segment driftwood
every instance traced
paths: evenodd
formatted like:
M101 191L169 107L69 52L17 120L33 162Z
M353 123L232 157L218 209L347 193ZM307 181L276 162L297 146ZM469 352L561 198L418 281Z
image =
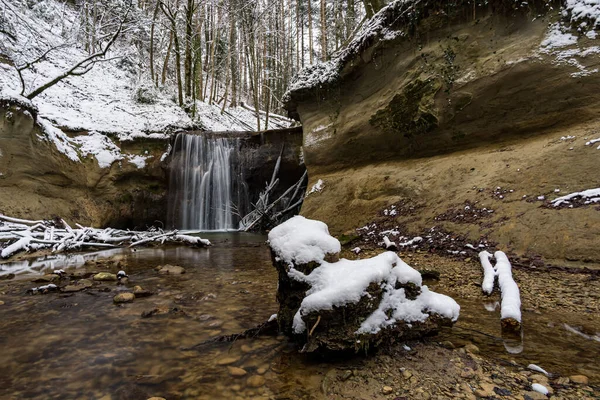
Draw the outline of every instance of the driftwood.
M298 182L289 188L273 202L269 202L271 194L277 186L279 182L278 176L280 168L283 151L283 146L275 166L270 183L267 183L265 190L260 193L258 201L253 205L254 209L242 218L239 224L240 231L249 231L261 224L277 225L285 220L286 215L301 205L304 199L304 190L301 190L305 184L307 176L306 170Z
M196 350L200 349L204 346L219 343L232 343L238 340L244 339L255 338L259 336L275 336L279 333L277 319L269 319L268 321L237 334L225 335L218 336L204 341L190 347L180 349L184 351Z
M20 252L47 249L51 249L54 254L67 251L80 250L87 247L100 248L132 247L154 243L180 243L195 246L210 246L210 241L189 234L198 233L190 231L180 232L176 230L167 231L157 228L152 228L146 231L132 231L109 228L101 229L86 227L76 224L77 228L71 228L63 219L57 218L53 220L28 220L13 218L0 214L0 258L8 258Z

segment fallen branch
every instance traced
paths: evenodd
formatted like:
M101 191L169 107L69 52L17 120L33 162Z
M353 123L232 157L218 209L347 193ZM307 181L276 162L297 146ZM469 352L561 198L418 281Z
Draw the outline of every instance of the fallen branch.
M77 224L77 228L73 229L62 219L39 221L33 221L14 218L0 214L0 258L8 258L18 253L46 249L50 249L54 253L59 253L67 251L79 250L84 247L101 248L114 248L122 246L133 247L153 243L177 243L192 246L210 246L211 244L208 240L195 236L191 236L194 232L165 231L161 229L153 228L147 231L136 231L120 230L112 228L98 229Z

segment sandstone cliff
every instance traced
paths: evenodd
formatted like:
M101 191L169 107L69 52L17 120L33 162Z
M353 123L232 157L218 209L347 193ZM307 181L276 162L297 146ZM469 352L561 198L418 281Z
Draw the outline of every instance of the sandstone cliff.
M168 140L139 140L120 143L122 154L126 155L122 161L112 163L109 167L101 168L95 157L81 155L81 161L74 161L60 151L55 142L50 139L34 107L18 101L2 100L0 107L0 212L8 215L27 218L48 218L58 215L70 222L95 226L136 227L141 229L165 218L167 184L165 166L161 161L161 156L167 148ZM143 166L135 163L135 156L144 158Z
M588 20L560 2L535 2L489 1L483 7L464 0L450 4L434 1L395 2L378 14L352 43L333 60L302 72L285 99L291 115L301 119L304 129L304 154L311 182L324 180L324 190L308 195L301 213L325 221L333 232L348 233L379 216L386 206L401 201L414 204L417 211L398 216L395 221L417 235L436 225L476 240L485 236L502 248L522 254L540 254L550 259L600 262L600 250L595 242L600 232L600 214L594 204L562 209L550 206L548 200L566 193L600 187L600 176L596 173L600 151L585 143L599 136L600 91L597 20ZM470 204L493 211L488 218L469 223L460 218L444 218L452 211L465 209Z

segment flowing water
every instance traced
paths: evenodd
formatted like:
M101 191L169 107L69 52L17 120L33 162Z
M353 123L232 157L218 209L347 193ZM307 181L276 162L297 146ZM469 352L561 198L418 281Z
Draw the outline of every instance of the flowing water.
M244 213L248 195L243 179L238 157L240 142L239 138L221 137L213 137L208 134L198 135L179 133L176 138L173 151L174 157L170 167L169 208L169 225L174 228L207 231L217 231L234 230L238 228L239 215Z
M284 337L259 337L227 343L211 343L192 347L215 336L238 333L264 321L278 309L275 298L277 279L263 235L237 234L209 234L214 247L199 249L177 247L141 249L134 252L125 249L65 259L47 259L0 265L0 271L16 273L18 278L0 283L0 354L0 399L146 399L152 396L160 396L170 399L247 399L265 394L290 399L321 398L321 382L332 364L300 356ZM561 316L524 313L525 329L520 353L512 354L507 351L500 334L498 311L487 311L483 302L455 297L462 307L459 323L433 340L474 341L486 356L516 361L520 365L535 363L552 372L565 373L584 373L597 382L600 378L600 367L597 363L600 345L592 336L574 332L575 326ZM28 280L52 268L62 268L72 273L125 269L130 277L129 286L139 285L155 294L124 305L114 305L112 297L125 288L109 281L82 292L67 294L26 295L24 288L40 285ZM154 267L166 264L180 265L187 270L180 276L160 276ZM238 371L230 367L243 368L247 374L241 378L232 377ZM113 261L90 263L89 258L107 258Z

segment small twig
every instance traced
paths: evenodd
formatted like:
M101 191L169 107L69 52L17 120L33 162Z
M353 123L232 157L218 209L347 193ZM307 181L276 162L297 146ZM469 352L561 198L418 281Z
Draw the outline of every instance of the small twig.
M321 316L319 315L316 322L312 328L311 329L308 336L310 337L311 336L318 325L321 319Z

